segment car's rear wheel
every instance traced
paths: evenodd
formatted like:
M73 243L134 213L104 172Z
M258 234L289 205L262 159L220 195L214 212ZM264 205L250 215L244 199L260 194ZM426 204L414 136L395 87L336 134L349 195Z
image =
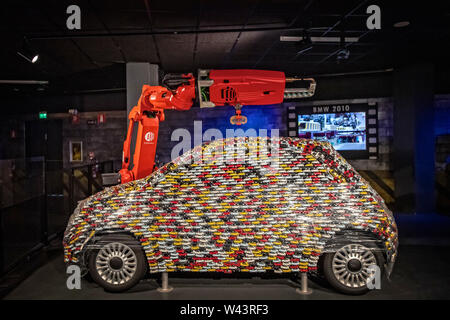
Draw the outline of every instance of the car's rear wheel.
M333 252L325 254L323 262L323 272L326 279L332 287L343 293L357 295L366 293L369 289L367 283L369 278L373 278L377 268L373 266L378 266L380 273L380 278L382 273L383 257L379 250L375 250L358 243L348 243L342 245Z
M139 243L133 237L126 235L108 235L101 238L99 242L100 248L90 253L89 260L89 272L93 280L108 291L117 292L128 290L135 285L142 279L146 272L147 267L144 253Z

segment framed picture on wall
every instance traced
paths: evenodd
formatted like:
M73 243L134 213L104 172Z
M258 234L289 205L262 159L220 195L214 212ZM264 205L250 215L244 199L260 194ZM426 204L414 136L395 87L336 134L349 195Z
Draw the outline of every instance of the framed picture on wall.
M71 141L69 142L70 158L70 162L82 162L83 160L83 145L82 141Z

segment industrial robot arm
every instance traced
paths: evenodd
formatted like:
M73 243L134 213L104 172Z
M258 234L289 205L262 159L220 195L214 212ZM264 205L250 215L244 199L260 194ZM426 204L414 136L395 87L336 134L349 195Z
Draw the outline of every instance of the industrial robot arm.
M173 109L182 111L188 110L192 107L196 94L195 78L191 73L180 75L167 75L162 82L166 87L144 85L140 99L129 115L129 123L127 135L123 148L122 170L120 170L121 184L145 177L155 170L155 158L159 127L159 123L165 120L164 110ZM286 99L309 97L315 93L315 79L308 79L286 78L283 72L259 70L199 70L197 88L201 108L229 105L235 107L236 114L229 119L232 124L241 125L247 123L247 118L241 114L242 105L268 105L281 103ZM130 170L131 142L135 123L138 123L137 135L133 159L133 168ZM286 84L299 83L304 84L305 81L309 87L287 87Z
M160 122L164 121L165 117L164 110L169 109L173 109L182 111L190 109L195 98L195 79L192 74L187 74L179 77L180 84L175 90L171 90L165 87L144 85L142 89L142 93L137 105L132 109L128 117L129 123L127 135L123 148L122 170L120 170L121 182L123 183L142 178L153 172L155 168L155 159L157 142ZM130 154L133 131L135 123L138 123L137 135L133 159L133 168L129 170L131 156Z

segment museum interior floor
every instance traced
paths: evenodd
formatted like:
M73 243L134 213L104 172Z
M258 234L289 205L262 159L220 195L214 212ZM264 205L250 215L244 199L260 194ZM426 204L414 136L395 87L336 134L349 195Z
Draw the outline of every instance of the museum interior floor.
M93 282L83 279L80 290L68 290L66 286L67 277L62 256L62 249L59 240L53 242L46 250L46 262L36 269L3 299L141 299L152 300L185 299L287 299L448 299L450 292L450 223L450 217L432 214L425 215L397 215L396 218L400 233L400 242L399 255L390 281L383 279L381 290L374 290L363 296L347 296L336 292L320 280L310 278L309 285L314 291L310 296L302 296L295 292L299 284L287 278L231 278L227 277L219 279L206 276L198 278L169 275L169 284L175 288L171 293L161 293L156 290L158 286L157 281L151 278L144 280L130 291L123 293L108 293Z

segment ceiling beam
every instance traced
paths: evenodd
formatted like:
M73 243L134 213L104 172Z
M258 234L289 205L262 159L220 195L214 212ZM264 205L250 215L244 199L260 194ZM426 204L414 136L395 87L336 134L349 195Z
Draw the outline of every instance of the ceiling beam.
M43 6L37 5L39 6L34 6L34 10L40 13L43 17L45 19L52 25L57 29L61 30L64 35L65 29L63 28L50 17L47 11L45 11ZM69 39L71 43L75 46L78 52L86 59L97 68L100 68L100 65L93 60L73 39ZM53 53L48 52L44 52L51 60L51 61L55 62L60 65L63 70L69 69L72 67L64 61L61 62L58 58L55 57ZM39 62L38 66L44 73L51 77L54 75L48 72L45 64ZM40 50L42 54L43 49L40 49ZM29 41L33 40L27 38Z
M70 40L70 41L77 49L81 54L83 56L92 64L97 68L101 68L99 64L90 57L72 38L68 37L66 39ZM67 36L67 34L64 28L63 28L51 18L50 17L47 12L43 10L43 6L39 5L37 8L45 17L50 24L54 25L57 29L62 30L62 33ZM30 41L35 39L29 38L28 38Z
M151 13L149 1L148 0L144 0L144 2L148 19L149 21L149 28L148 28L151 34L154 44L157 57L161 68L163 67L161 56L159 48L155 35L155 33L153 33L153 21Z
M195 34L195 39L194 44L192 58L192 66L194 69L195 65L195 61L198 48L198 33ZM203 5L202 7L202 2L199 2L197 13L196 25L196 29L197 31L200 27L200 23L202 14Z
M199 28L197 31L196 28L184 29L153 29L149 31L117 32L111 32L110 34L104 33L98 33L82 32L67 34L58 34L36 35L31 34L27 36L28 39L33 40L63 39L91 38L112 37L133 36L166 35L170 35L201 34L229 33L250 32L277 31L296 31L303 30L306 28L284 26L280 27L263 27L247 28L243 29L242 27L236 28L235 27L229 28L219 28L215 29Z
M101 19L98 13L98 10L92 5L91 1L87 0L89 6L92 10L95 16L100 23L109 35L111 34L111 33L108 27L105 22ZM112 37L110 37L113 44L119 51L124 62L126 63L127 61L126 55L125 54L119 43L111 36Z
M34 85L45 85L49 83L49 81L45 80L0 80L0 84L15 84Z
M320 64L324 62L330 58L335 55L341 50L344 48L347 48L356 42L349 42L342 47L338 49L331 53L323 59L317 63ZM373 30L369 30L367 31L358 38L361 39Z
M288 28L287 29L281 31L294 31L292 30L300 31L300 30L304 31L306 29L304 28L292 28L296 23L300 16L301 16L307 11L314 1L315 0L309 0L306 5L300 9L297 15L293 18L289 24ZM257 68L256 67L267 55L272 49L279 41L278 37L264 52L256 62L253 66L253 68Z
M222 63L222 66L229 61L230 61L234 51L238 43L243 32L244 31L240 31L237 35L237 36L231 48L227 54L226 54ZM246 18L242 26L242 30L245 30L250 19L253 15L257 8L259 4L259 1L256 1L252 7L249 11L249 13Z
M322 35L322 37L323 37L330 32L335 28L347 18L350 16L363 5L367 3L369 1L367 0L363 0L355 7L346 14L340 18L337 22L326 30Z

